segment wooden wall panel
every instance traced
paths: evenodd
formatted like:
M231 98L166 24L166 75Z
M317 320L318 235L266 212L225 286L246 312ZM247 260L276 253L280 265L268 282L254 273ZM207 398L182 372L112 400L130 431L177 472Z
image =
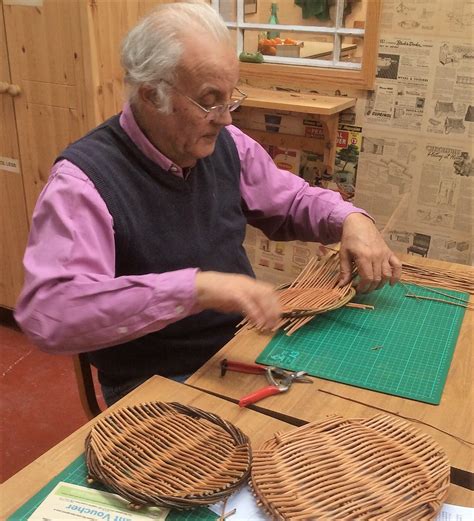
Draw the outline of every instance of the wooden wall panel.
M23 273L22 260L27 240L28 230L22 178L21 173L6 172L0 169L0 306L13 308L22 286L23 280Z
M124 98L123 91L123 72L120 62L120 47L122 39L130 28L139 20L150 12L157 5L170 2L170 0L135 0L131 2L127 0L96 0L96 2L84 4L88 12L83 17L88 19L89 34L88 38L91 43L92 60L96 65L97 75L94 79L94 88L97 101L97 117L100 122L122 110Z
M86 104L87 95L84 77L81 31L79 25L79 0L44 0L41 6L4 5L6 34L11 67L12 82L21 86L22 93L14 99L28 215L32 215L37 198L47 179L53 161L60 151L70 142L80 137L92 124Z
M70 36L71 32L71 26L77 19L75 15L75 1L45 0L42 6L32 6L10 5L5 6L6 12L7 32L8 42L12 41L12 32L15 31L16 40L19 45L18 49L9 48L15 51L15 57L18 67L22 73L22 79L34 80L48 83L67 84L71 85L75 84L74 57L73 43Z
M29 184L26 191L28 207L33 208L39 194L47 181L52 164L60 151L81 135L78 111L66 108L35 104L29 104L28 112L26 140L24 144L32 150L28 161L29 175L27 176Z
M0 197L0 306L13 308L21 288L23 280L22 258L27 239L28 228L23 186L23 180L20 167L18 142L13 99L8 93L2 93L0 97ZM0 82L10 83L9 62L4 27L2 6L0 4ZM18 167L9 166L10 162Z

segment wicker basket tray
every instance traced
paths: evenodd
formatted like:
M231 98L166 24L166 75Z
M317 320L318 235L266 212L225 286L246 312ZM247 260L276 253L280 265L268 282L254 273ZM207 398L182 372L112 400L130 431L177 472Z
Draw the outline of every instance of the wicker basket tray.
M133 508L144 506L155 506L184 509L211 504L226 498L247 482L250 473L251 449L247 436L230 423L211 413L177 403L152 402L118 409L95 424L86 440L86 459L90 479L99 481L108 488L130 501Z
M421 433L406 422L384 415L378 415L370 419L357 419L345 420L340 417L334 417L324 421L311 423L287 433L275 436L254 453L252 468L251 485L260 503L273 518L281 520L346 519L412 520L433 518L439 510L447 494L450 472L450 465L442 449L428 436Z
M340 271L339 245L334 249L327 249L324 256L311 258L296 279L290 284L285 284L277 288L282 311L282 317L276 328L283 329L289 336L311 320L315 315L337 309L349 303L356 293L351 281L340 288L338 284ZM254 328L245 318L239 325L241 331Z

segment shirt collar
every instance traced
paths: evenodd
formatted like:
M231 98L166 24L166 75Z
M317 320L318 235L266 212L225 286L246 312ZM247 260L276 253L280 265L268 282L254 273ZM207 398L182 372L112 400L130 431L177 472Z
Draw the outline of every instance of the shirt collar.
M135 119L129 103L127 102L124 106L120 118L120 124L122 128L130 138L145 156L157 164L166 171L168 171L183 178L183 169L174 163L157 149L148 139L138 125Z

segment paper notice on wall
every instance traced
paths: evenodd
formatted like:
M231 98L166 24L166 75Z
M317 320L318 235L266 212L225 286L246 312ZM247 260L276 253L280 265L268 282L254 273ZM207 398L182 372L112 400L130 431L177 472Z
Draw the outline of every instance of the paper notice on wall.
M271 241L259 230L248 225L244 246L255 273L257 279L266 281L275 285L285 284L294 280L312 257L324 254L325 250L324 246L318 243L314 243L298 241Z
M276 146L269 146L269 152L276 166L280 169L289 171L295 175L299 175L301 155L301 151L294 149L286 149L280 148Z
M474 45L470 43L454 43L447 41L441 41L436 48L436 54L432 69L433 75L433 87L427 104L425 124L427 133L458 139L466 138L473 139L474 133Z
M381 39L377 61L377 83L374 91L368 94L365 113L365 123L371 125L382 125L388 127L421 131L428 89L435 44L430 40L418 40L411 38L393 36L385 39Z
M418 184L413 194L413 200L410 206L410 221L417 222L420 230L424 228L429 229L433 237L430 247L430 256L443 260L468 264L472 263L472 247L474 224L474 213L473 209L474 193L474 170L473 147L443 141L426 141L420 159L420 175Z
M460 38L472 35L474 28L474 0L383 0L380 27L382 34L386 32L395 32L410 35L414 34L456 37Z
M335 166L331 181L325 186L339 192L344 200L352 200L355 195L357 172L362 139L362 128L357 126L345 125L340 125L338 130L337 141Z
M272 133L281 133L293 135L304 135L304 129L301 116L287 111L261 109L253 107L248 107L242 106L239 110L232 113L233 124L244 130L249 129L257 130Z
M4 5L20 6L24 6L41 7L43 4L43 0L3 0Z
M406 219L408 199L414 188L413 180L417 173L415 165L417 147L412 138L394 133L381 133L367 130L362 140L361 149L358 165L357 189L355 197L355 205L363 208L373 216L380 230L392 226L394 218L398 222L399 217Z
M0 170L2 170L15 173L20 173L20 164L18 159L6 157L1 157L0 155Z
M415 142L408 136L404 137L397 134L382 136L368 132L363 139L355 204L364 208L373 216L386 241L393 250L421 255L451 262L472 264L474 217L473 204L474 198L474 168L473 147L443 140L422 140Z
M300 166L299 175L312 186L316 186L333 190L339 192L345 200L350 200L354 197L356 182L357 168L362 137L362 128L358 126L346 125L340 125L338 130L337 137L335 166L333 174L329 174L325 164L323 155L308 151L302 151L300 159Z
M300 166L299 175L311 186L323 187L326 180L326 168L323 155L308 151L302 151L300 161Z

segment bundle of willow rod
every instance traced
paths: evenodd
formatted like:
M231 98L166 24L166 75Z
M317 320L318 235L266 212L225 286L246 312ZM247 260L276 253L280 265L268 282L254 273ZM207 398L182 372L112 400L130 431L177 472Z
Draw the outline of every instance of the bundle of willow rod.
M310 321L315 315L341 307L348 303L356 293L350 282L342 287L337 286L340 272L339 265L339 251L332 250L323 257L317 258L313 257L294 281L285 289L279 290L279 299L283 310L282 317L277 327L285 330L287 335L290 335ZM248 329L252 327L244 320L242 329Z
M259 503L275 520L350 519L407 520L434 519L447 495L450 478L450 465L443 450L432 438L416 429L409 423L391 416L380 414L368 419L344 419L337 416L317 422L313 422L285 433L276 434L255 451L252 466L251 485Z
M355 290L350 282L341 288L337 286L340 274L339 263L339 254L335 250L320 258L312 258L288 289L282 290L278 296L283 309L283 315L293 313L295 317L282 318L278 326L286 331L289 336L312 319L314 315L341 307L349 302L355 296ZM301 317L297 316L301 313Z
M403 264L401 280L417 284L424 284L428 286L435 286L474 294L474 270L468 267L464 270L450 270L433 267L424 267L417 265L404 262Z
M249 438L229 422L215 415L196 408L176 403L151 402L144 404L118 409L95 424L86 440L86 459L90 480L97 480L131 502L131 507L154 506L183 509L212 504L225 499L246 483L250 474L251 452Z

